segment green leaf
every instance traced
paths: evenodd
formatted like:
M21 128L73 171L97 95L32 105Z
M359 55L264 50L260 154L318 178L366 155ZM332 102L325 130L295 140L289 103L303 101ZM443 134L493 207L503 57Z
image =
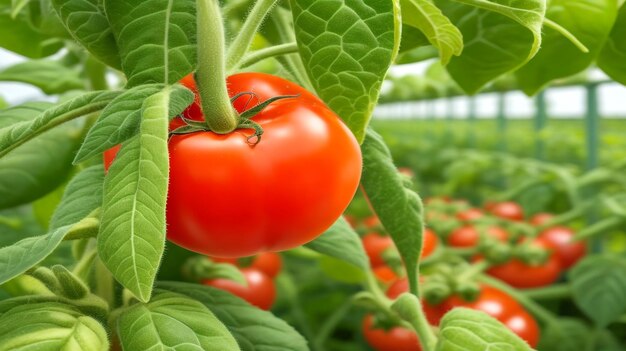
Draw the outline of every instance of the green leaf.
M582 345L588 345L590 336L590 328L578 319L568 318L563 319L559 319L556 323L549 323L542 331L540 342L538 348L539 350L562 351L579 351Z
M12 5L11 16L12 18L16 18L18 15L22 10L30 1L31 0L11 0L11 7Z
M316 239L304 245L311 249L321 253L344 261L364 270L369 270L369 262L364 250L362 243L359 236L351 227L342 216L326 232Z
M47 230L49 227L50 221L57 207L61 201L67 183L63 183L58 187L51 192L44 196L38 199L32 203L32 208L33 214L39 225L43 228Z
M148 304L135 304L123 312L117 321L117 331L122 345L125 350L141 351L146 350L183 350L224 351L239 350L236 341L223 324L202 304L183 295L170 292L164 292L157 294Z
M65 239L71 240L76 239L95 236L99 223L97 217L97 211L84 218L78 223L61 227L51 231L44 235L28 237L10 245L0 248L0 284L1 284L25 272L36 265L40 263L49 256L61 243Z
M0 209L7 208L30 202L37 199L53 190L63 183L71 170L71 161L79 143L79 136L78 129L71 125L65 125L40 135L17 147L9 154L0 158ZM33 118L52 106L48 103L37 102L39 103L28 103L0 111L0 154L4 154L6 149L18 141L10 134L15 129L35 123L37 118ZM7 139L7 144L3 143Z
M28 270L46 258L61 242L72 226L63 226L44 235L26 238L10 246L0 248L0 284L1 284Z
M589 49L589 53L584 53L561 34L555 30L545 26L543 30L542 47L535 57L524 66L516 72L516 77L521 88L527 95L534 95L552 80L569 76L588 68L599 52L610 32L617 14L616 0L553 0L548 3L546 17L562 26L575 36ZM562 60L565 56L568 60Z
M337 0L321 1L291 0L295 31L300 53L308 75L317 93L345 122L361 143L364 139L365 131L378 98L383 79L395 57L398 50L400 33L397 4L393 1L378 1L366 3L361 1L348 2Z
M123 71L128 79L127 87L148 83L161 83L170 84L176 82L195 69L196 61L196 50L195 45L196 27L195 0L147 0L138 2L130 0L105 1L105 9L118 45ZM200 38L205 41L211 38Z
M84 89L85 85L77 70L71 69L57 61L43 60L31 60L8 67L0 72L0 81L10 81L27 83L35 86L41 89L45 94L58 94L75 89Z
M525 341L521 339L509 329L495 319L484 312L465 308L455 308L446 314L441 321L440 326L439 340L436 351L482 351L486 350L517 351L530 351L532 350Z
M12 17L11 0L0 0L0 47L30 58L42 58L54 54L63 47L63 41L55 38L47 33L37 31L29 22L27 13L20 13Z
M102 205L102 197L104 178L104 169L102 165L95 165L80 171L70 182L66 188L60 203L53 215L50 221L50 229L55 229L66 225L75 223L86 216L94 210Z
M67 29L76 40L94 56L104 63L114 68L121 69L121 63L116 42L104 10L103 0L52 0L53 6Z
M271 313L257 308L230 293L211 287L196 284L173 282L159 282L157 288L182 294L201 302L214 313L217 318L222 321L237 341L242 351L308 351L307 342L298 332L284 321L276 317Z
M541 42L541 33L545 10L545 0L535 0L514 1L506 0L435 0L435 3L462 33L464 44L463 52L460 56L451 58L447 68L453 78L465 92L472 94L480 90L483 86L501 75L519 68L531 59L538 52Z
M165 207L168 185L168 169L169 165L167 144L168 130L168 105L170 90L168 89L144 99L142 110L142 118L139 134L124 144L105 179L102 223L98 239L98 250L99 256L105 265L119 282L144 302L150 300L152 287L163 252L165 243Z
M364 190L374 211L380 219L385 229L391 236L404 262L411 288L411 292L415 293L417 284L417 268L422 248L423 226L423 207L419 195L412 190L406 187L403 178L397 171L388 148L385 144L381 136L369 128L365 140L362 146L363 162L363 170L361 182Z
M421 30L426 36L431 44L439 50L441 61L445 66L453 55L459 56L463 49L463 36L457 27L433 4L432 0L400 0L402 8L402 20L404 24Z
M102 153L108 149L117 145L137 134L141 120L142 105L145 99L165 88L162 84L150 84L135 87L125 91L117 97L103 110L98 119L88 133L73 163L79 163L89 158ZM194 96L192 92L179 84L172 86L168 117L178 115L193 102Z
M108 351L109 345L107 333L104 327L94 319L84 315L76 308L69 305L57 302L41 302L17 305L0 316L0 351L37 350Z
M32 110L18 113L22 116L29 112L28 116L37 116L28 121L12 124L9 126L0 129L0 159L12 150L38 135L61 124L81 116L98 111L105 107L120 92L112 91L99 91L84 94L58 105L49 108L42 112L42 105L34 105L39 107L33 110L32 105L26 104L27 108ZM15 118L13 114L8 117Z
M626 65L623 64L626 62L626 35L623 34L626 33L626 4L622 4L619 10L618 16L607 41L601 51L598 57L597 62L598 65L608 76L626 86Z
M606 255L608 256L591 256L578 263L569 273L569 277L571 281L573 297L574 301L583 312L600 327L604 327L616 320L623 314L626 313L626 259L622 257Z

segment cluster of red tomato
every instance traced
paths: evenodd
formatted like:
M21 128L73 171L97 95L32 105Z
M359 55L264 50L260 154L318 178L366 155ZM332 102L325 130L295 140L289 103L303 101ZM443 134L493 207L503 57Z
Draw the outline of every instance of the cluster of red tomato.
M203 284L227 291L245 300L251 304L265 310L269 310L275 301L276 295L276 288L273 280L279 273L282 267L282 261L281 257L278 253L266 252L250 258L237 259L235 258L211 258L215 262L233 264L239 268L245 279L246 285L240 284L232 280L223 278L211 279L203 280Z
M539 213L526 222L522 206L513 202L487 203L483 209L471 207L466 201L437 198L426 201L426 216L427 228L424 233L422 259L436 259L439 253L465 250L470 253L469 261L477 263L485 259L489 261L485 272L516 288L528 288L549 285L558 279L563 271L569 268L586 254L586 243L573 240L574 231L564 226L557 226L537 230L554 217L550 214ZM513 296L491 286L476 283L478 290L471 299L453 289L447 297L434 302L422 297L424 312L430 324L437 326L445 313L456 306L480 310L496 318L533 347L538 343L540 332L537 322ZM391 269L388 264L398 262L387 258L397 256L391 238L381 234L382 227L375 216L361 221L350 220L353 226L365 234L362 238L364 247L370 259L373 271L383 284L388 285L387 296L394 299L408 290L408 281L404 278L397 278L402 269ZM420 349L417 335L412 331L403 327L385 324L384 318L380 321L368 314L363 321L363 332L366 340L376 350L414 351ZM420 277L423 284L428 284L429 275L425 274Z

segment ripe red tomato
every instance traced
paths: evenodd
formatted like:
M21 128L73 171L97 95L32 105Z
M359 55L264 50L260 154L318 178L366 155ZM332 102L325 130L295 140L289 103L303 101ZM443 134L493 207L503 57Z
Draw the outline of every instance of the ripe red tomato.
M560 262L562 268L566 269L572 266L582 258L587 253L587 244L583 241L575 241L574 238L575 232L569 228L560 226L558 227L553 227L545 230L539 234L538 239L540 241L547 247L553 249L555 254Z
M383 252L388 249L395 246L391 237L372 232L362 237L362 242L366 253L370 261L371 267L375 268L382 265L385 265L385 262L382 256Z
M401 327L394 327L388 330L380 328L375 328L373 315L366 315L363 321L362 328L365 339L372 348L377 351L421 351L421 349L417 335L413 330Z
M275 287L273 281L266 275L260 271L253 268L245 268L241 270L245 277L248 286L242 285L232 280L220 278L202 281L204 285L210 286L227 291L245 300L251 304L265 310L269 310L274 302L276 295Z
M545 286L554 282L559 278L561 271L561 266L557 254L551 253L545 263L537 265L529 265L518 259L513 259L503 264L494 266L488 269L487 273L517 288L529 288ZM537 240L533 244L541 247L548 248L541 241Z
M368 217L363 220L363 224L364 224L366 228L375 229L381 226L383 226L382 225L379 218L375 215L373 215Z
M271 252L265 252L253 257L249 265L245 266L241 265L237 258L228 258L212 257L211 259L216 262L229 263L237 266L241 268L247 268L247 267L256 269L262 272L269 277L273 278L279 274L282 267L282 260L281 256L277 253Z
M480 295L473 301L467 301L458 295L452 295L439 304L433 306L426 301L424 301L422 306L426 317L430 324L434 325L438 325L445 314L452 309L456 307L464 307L485 312L509 327L515 333L523 339L527 341L532 348L537 345L539 337L539 328L537 323L533 318L514 298L502 291L487 285L482 284ZM394 299L403 293L409 291L407 279L400 279L389 287L386 293L389 298Z
M359 183L362 165L360 148L354 136L338 117L315 96L300 86L278 77L260 73L242 73L228 77L229 92L231 96L244 92L252 92L256 95L251 99L244 95L232 104L239 112L269 98L282 95L298 95L298 97L274 102L252 119L264 128L263 140L252 147L246 142L251 130L240 130L224 135L207 132L171 136L169 143L170 167L170 181L167 206L168 239L184 248L210 256L233 257L250 256L260 252L286 250L309 242L325 231L343 212L351 200ZM184 113L187 117L198 120L203 118L195 104ZM105 164L110 164L113 155L105 152ZM182 82L193 89L193 80L186 79Z
M539 213L537 214L536 214L531 218L530 223L536 226L539 226L545 223L554 217L555 216L549 213Z
M472 221L480 218L484 216L483 212L479 209L475 208L471 208L457 213L456 216L459 220L466 221Z
M386 265L383 255L384 251L395 246L391 237L382 235L377 233L369 233L362 237L362 240L365 251L370 261L371 267L375 268ZM431 255L435 250L438 244L438 237L432 230L425 228L423 235L423 247L421 257L423 259Z
M422 259L429 257L436 249L439 241L437 235L433 231L428 228L424 228L423 246L421 256Z
M494 203L490 204L488 208L491 213L496 216L501 218L510 220L515 221L520 221L524 219L524 212L521 206L514 202L502 202L498 203Z
M388 284L397 280L398 278L397 274L389 267L385 265L381 265L374 268L372 270L377 279L383 283Z
M526 311L522 309L514 313L504 320L500 321L505 325L522 339L526 341L532 348L536 348L539 341L540 333L540 329L535 319Z
M448 236L447 241L450 246L463 248L464 247L472 247L476 246L479 242L480 236L478 229L472 226L466 225L455 230ZM499 227L489 227L486 231L489 236L494 238L500 241L505 242L508 238L508 233L503 229Z

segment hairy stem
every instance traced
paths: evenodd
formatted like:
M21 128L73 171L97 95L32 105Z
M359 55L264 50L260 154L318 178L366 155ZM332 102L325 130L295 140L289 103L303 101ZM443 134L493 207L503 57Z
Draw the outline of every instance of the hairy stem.
M277 0L257 0L254 6L245 21L239 33L228 50L226 64L229 71L233 70L237 67L249 48L261 24Z
M201 101L201 106L205 120L211 131L220 134L226 134L235 130L239 122L239 117L231 104L226 83L226 75L224 54L225 46L223 23L217 0L197 0L197 37L199 38L197 46L199 63L195 77Z
M288 43L284 44L278 45L255 51L245 56L241 62L240 67L246 67L261 61L268 58L297 52L298 48L296 43Z

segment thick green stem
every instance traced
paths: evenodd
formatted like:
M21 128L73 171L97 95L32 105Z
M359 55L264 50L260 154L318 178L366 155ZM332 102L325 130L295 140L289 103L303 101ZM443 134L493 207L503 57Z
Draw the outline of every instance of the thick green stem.
M553 313L552 313L522 293L499 280L485 275L480 275L479 280L510 295L526 308L529 312L545 323L548 324L556 322L556 318Z
M249 48L261 24L277 0L257 0L254 6L245 21L239 33L230 47L228 51L226 64L229 71L234 70L239 64L239 63Z
M241 62L240 67L246 67L261 61L268 58L297 52L298 48L296 43L288 43L284 44L278 45L255 51L245 56Z
M226 75L224 54L225 44L223 24L218 2L217 0L197 0L197 37L199 38L197 46L198 50L198 66L195 78L198 86L198 90L201 100L201 105L205 120L211 131L220 134L227 134L236 129L239 123L239 117L231 104L226 83Z
M558 285L554 285L541 288L529 289L522 291L522 294L527 297L536 300L553 300L558 299L569 298L572 292L569 284L560 284Z
M418 298L413 295L408 294L404 294L398 298L390 308L402 317L402 319L409 323L416 332L418 336L423 351L434 351L437 341L432 329L424 314L421 302Z

